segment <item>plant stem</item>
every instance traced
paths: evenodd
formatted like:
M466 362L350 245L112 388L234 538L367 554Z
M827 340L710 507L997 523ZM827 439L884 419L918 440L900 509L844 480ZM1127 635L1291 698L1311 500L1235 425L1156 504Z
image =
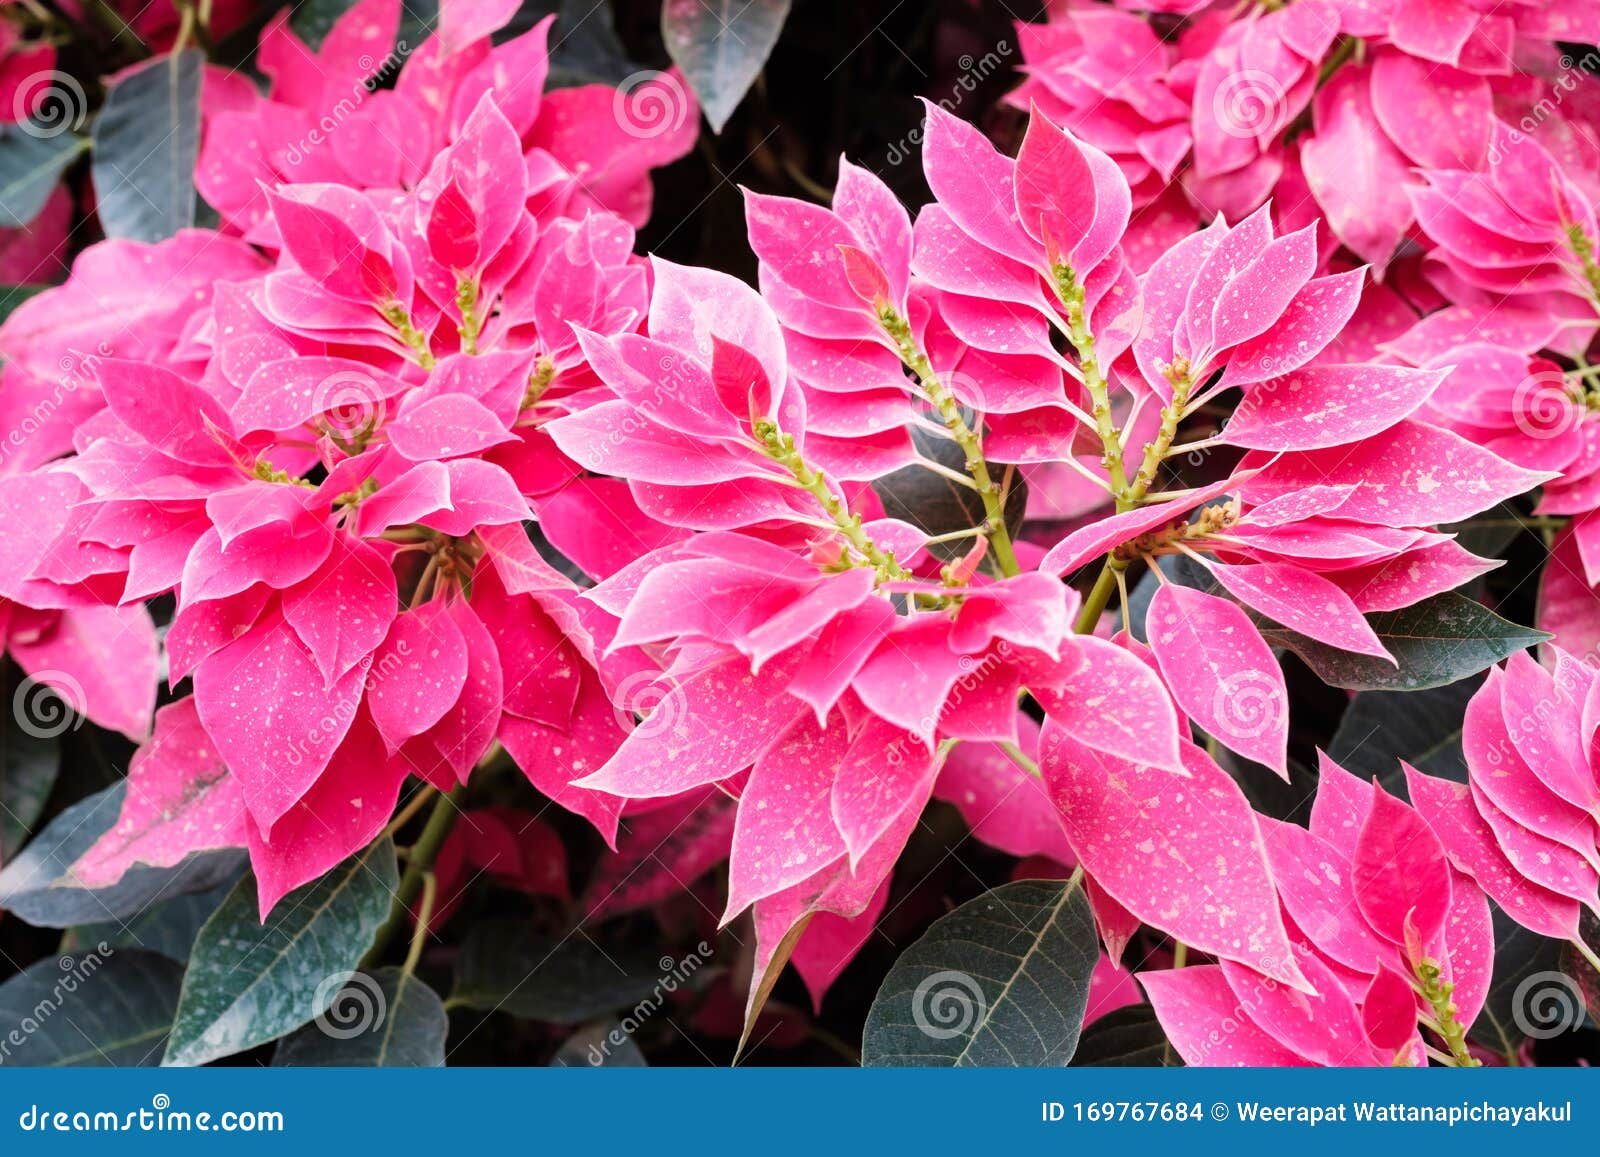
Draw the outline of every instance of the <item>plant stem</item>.
M1126 501L1133 506L1140 505L1155 481L1161 462L1165 460L1174 442L1178 426L1187 405L1193 385L1185 366L1171 373L1169 379L1172 385L1172 398L1170 403L1162 409L1162 424L1156 435L1145 448L1142 462L1127 492Z
M1579 937L1574 937L1571 941L1574 947L1596 972L1600 974L1600 956Z
M1074 625L1075 634L1092 634L1112 595L1118 588L1117 571L1124 568L1115 559L1108 557L1101 570L1094 586L1084 601L1078 618Z
M416 924L411 943L403 968L404 974L408 976L413 974L421 956L426 940L437 897L437 878L431 870L423 874L422 894Z
M908 322L886 308L879 317L886 331L896 343L902 361L915 377L924 396L937 413L946 430L962 450L967 470L984 505L985 529L993 556L1002 574L1009 577L1019 574L1020 570L1005 518L1005 494L991 476L979 436L962 414L960 402L938 378L927 355L918 347Z
M1003 741L999 746L1004 754L1018 767L1034 778L1041 778L1041 772L1038 762L1030 757L1013 743Z
M796 448L792 436L784 434L772 423L765 420L757 423L755 433L767 455L787 470L799 486L811 493L838 531L865 561L875 569L882 580L903 580L910 577L892 554L879 547L863 529L860 515L853 514L828 484L825 474L807 463Z
M405 871L393 900L389 917L378 932L371 947L363 958L362 967L368 970L381 959L390 944L404 927L411 906L423 889L425 880L460 813L460 802L465 792L465 785L459 785L449 793L441 796L435 802L423 831L410 850Z
M1478 1067L1481 1063L1471 1055L1466 1043L1466 1027L1459 1020L1457 1007L1452 998L1454 984L1443 979L1439 965L1430 960L1424 959L1415 965L1415 972L1420 985L1421 994L1434 1010L1437 1033L1447 1046L1454 1065L1458 1067Z
M1122 434L1116 427L1111 411L1109 387L1099 363L1093 334L1087 322L1085 292L1071 269L1058 265L1053 271L1056 292L1066 312L1069 340L1077 354L1097 433L1102 444L1103 460L1113 491L1118 497L1118 510L1124 510L1123 497L1128 487L1123 454Z

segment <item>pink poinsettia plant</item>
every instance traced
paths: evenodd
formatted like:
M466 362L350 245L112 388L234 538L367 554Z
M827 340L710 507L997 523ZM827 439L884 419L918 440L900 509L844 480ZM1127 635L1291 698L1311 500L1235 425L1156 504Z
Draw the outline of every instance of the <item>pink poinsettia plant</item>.
M742 190L752 278L644 251L656 170L692 149L699 116L680 73L547 88L559 24L513 25L517 4L446 3L434 32L408 46L398 0L360 0L312 46L283 12L259 29L259 84L210 64L197 77L194 185L215 218L154 241L110 235L0 323L0 411L11 429L0 466L0 637L21 678L133 746L124 775L80 835L24 846L0 878L0 906L46 922L43 888L95 898L114 917L245 874L200 932L166 1045L169 1063L202 1063L282 1037L324 1013L336 990L286 994L287 1020L225 1033L206 1021L206 950L360 902L345 895L375 879L374 918L340 942L348 968L414 974L443 935L466 935L456 1005L496 1010L481 973L525 938L561 933L527 963L533 1020L566 1025L633 1004L632 989L567 1021L539 1001L540 969L575 935L631 919L737 953L692 984L695 1031L750 1047L807 1021L775 995L792 963L819 1016L838 978L870 963L875 929L909 929L930 876L925 841L951 817L1011 879L938 920L892 967L860 1033L867 1063L1063 1063L1117 1016L1189 1064L1455 1066L1537 1059L1495 999L1497 913L1566 951L1577 992L1600 967L1589 915L1600 914L1600 439L1591 348L1600 328L1600 142L1588 93L1523 125L1565 42L1600 39L1585 3L1061 4L1049 23L1024 26L1013 150L934 100L918 133L927 203L910 209L882 173L842 158L830 197ZM964 919L1037 944L988 971L938 955ZM1489 582L1507 553L1503 526L1537 541L1540 599L1531 614ZM925 983L956 974L968 1016L952 1031Z

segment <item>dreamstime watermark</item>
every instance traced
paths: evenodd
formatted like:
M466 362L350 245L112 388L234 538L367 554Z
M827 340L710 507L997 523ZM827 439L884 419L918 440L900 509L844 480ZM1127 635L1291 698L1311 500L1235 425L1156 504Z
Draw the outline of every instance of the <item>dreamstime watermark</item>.
M382 425L386 415L386 395L376 376L357 369L335 371L318 383L312 394L312 408L329 434L342 439L367 439Z
M34 74L22 82L13 93L11 116L23 133L39 139L49 139L79 130L87 117L88 103L85 91L76 79L62 72L51 70Z
M1582 992L1574 978L1558 971L1545 971L1531 974L1519 982L1513 994L1512 1011L1514 1024L1526 1037L1535 1040L1546 1040L1577 1030L1585 1023L1587 1012Z
M336 1040L349 1040L380 1029L388 1016L387 1000L379 982L369 975L361 972L340 972L325 977L315 990L314 1002L321 1010L312 1021L323 1035Z
M13 695L12 710L14 721L23 733L35 739L49 740L81 727L84 721L82 710L85 700L84 688L71 674L56 670L45 670L33 673L19 683Z
M1588 410L1575 395L1573 385L1558 367L1552 367L1528 373L1518 384L1512 396L1513 421L1519 433L1536 440L1547 440L1562 436L1580 425L1588 415Z
M356 715L361 704L374 687L404 667L413 649L408 641L401 638L375 661L372 654L363 658L356 669L364 672L363 692L334 699L331 710L290 740L282 755L282 760L294 768L310 759L314 760L326 745L343 737Z
M284 1113L273 1110L226 1110L221 1112L173 1110L170 1095L157 1092L148 1106L129 1110L81 1110L59 1109L33 1104L19 1114L17 1127L27 1133L120 1133L259 1132L282 1133L286 1128Z
M613 709L617 723L626 731L637 732L643 737L660 736L671 732L686 713L686 695L678 683L664 672L642 671L628 675L619 682L612 697Z
M364 78L353 84L347 93L322 114L305 136L290 145L282 155L286 165L296 167L305 162L312 152L328 142L334 132L361 109L369 98L396 75L412 50L406 39L399 39L393 50L380 60L364 54L356 62Z
M0 437L0 464L4 464L25 447L43 430L47 429L66 402L82 388L95 385L98 362L114 353L111 346L102 340L92 354L70 354L61 357L56 364L60 374L51 393L35 401L14 425Z
M1212 96L1211 109L1214 121L1225 135L1241 139L1259 139L1273 134L1285 118L1287 110L1287 92L1276 76L1257 70L1243 69L1229 74L1219 83Z
M650 139L674 133L682 129L693 107L693 102L683 82L674 74L651 70L634 72L620 83L613 96L613 115L617 124L627 135L640 139Z
M1539 131L1547 121L1558 114L1570 95L1576 92L1585 81L1591 81L1600 75L1600 51L1591 50L1579 59L1565 54L1559 59L1561 73L1552 80L1546 94L1533 104L1506 132L1503 145L1515 149ZM1500 141L1491 144L1486 159L1488 167L1499 166L1505 159L1505 150Z
M1257 738L1278 728L1287 717L1287 705L1281 692L1280 680L1272 673L1256 669L1235 672L1217 683L1213 696L1213 713L1223 737L1236 740Z
M32 1008L25 1011L17 1022L7 1027L4 1037L0 1039L0 1063L9 1060L14 1050L24 1047L27 1041L68 1004L71 997L116 953L107 942L97 942L92 951L75 955L63 955L57 960L61 975L48 992L36 1000Z
M954 113L976 92L981 84L1002 67L1015 51L1015 46L1009 41L1002 39L997 41L994 48L980 56L965 53L957 61L959 73L946 96L935 102L944 111ZM925 125L919 125L899 140L891 143L885 157L886 166L895 167L915 156L922 144L926 131Z
M585 1060L593 1067L602 1067L617 1048L625 1047L641 1027L662 1010L670 996L688 985L691 978L703 967L713 954L712 946L703 940L696 944L695 949L679 959L663 955L658 962L661 975L650 994L624 1013L598 1042L589 1044Z
M919 982L912 994L912 1018L915 1025L924 1035L937 1040L947 1040L971 1033L987 1013L989 1001L981 984L970 974L957 970L944 970L927 975Z

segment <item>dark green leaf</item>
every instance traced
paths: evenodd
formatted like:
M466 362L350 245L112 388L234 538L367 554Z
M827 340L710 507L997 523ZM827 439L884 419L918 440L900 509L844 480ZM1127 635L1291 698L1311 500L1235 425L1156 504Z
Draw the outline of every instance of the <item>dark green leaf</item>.
M973 490L923 467L914 465L901 468L873 482L873 487L883 504L886 515L912 524L931 536L945 535L983 525L987 517L982 498ZM956 442L918 430L912 435L920 455L964 476L966 470L964 454ZM1027 501L1027 487L1019 472L1013 475L1006 497L1006 523L1014 540L1021 528ZM962 557L972 548L973 540L969 538L929 546L930 552L946 560ZM998 485L1000 477L991 475Z
M781 32L790 9L790 0L663 0L661 23L662 37L668 51L693 88L713 130L719 133L762 69Z
M113 82L93 130L92 174L98 215L108 236L150 242L161 241L196 222L196 195L193 180L199 145L199 100L205 56L201 51L188 49L147 62Z
M550 1062L550 1067L646 1067L648 1062L630 1034L619 1023L603 1021L581 1027L564 1042Z
M52 127L29 124L0 124L0 227L14 229L26 227L41 212L64 171L88 147L87 139L69 131L55 131Z
M20 721L26 712L13 710L0 717L0 864L15 856L33 830L44 810L60 769L60 734L52 727L21 726ZM7 701L15 707L19 690L26 695L41 685L24 683L19 672L12 665L6 664L6 677L0 684ZM66 707L57 700L63 721L73 718Z
M394 847L385 837L317 879L281 899L261 924L254 877L245 876L201 929L193 948L164 1064L197 1065L263 1044L298 1028L328 1008L369 947L388 914L397 883Z
M641 952L598 947L580 930L560 940L540 934L519 921L479 923L469 934L459 956L450 1003L489 1012L501 1011L518 1018L558 1024L578 1024L630 1007L642 1018L663 1004L667 993L687 984L682 965Z
M1295 651L1324 682L1344 689L1414 691L1447 685L1483 671L1512 654L1550 638L1548 634L1509 622L1475 601L1450 591L1401 610L1367 616L1376 634L1398 662L1398 668L1378 658L1343 652L1281 627L1263 631L1269 643Z
M1542 547L1538 529L1510 503L1502 503L1463 522L1440 527L1442 532L1455 534L1457 545L1483 558L1506 558L1506 550L1520 535L1527 534Z
M319 49L327 35L339 18L355 4L356 0L302 0L295 7L291 20L292 30L313 49ZM438 0L404 0L398 38L407 54L417 48L438 27ZM388 51L395 46L385 45L384 52ZM374 53L374 60L381 54Z
M133 948L155 952L181 963L187 962L200 928L237 884L240 871L218 887L177 897L157 903L124 921L110 921L67 929L62 946L67 949L104 942L116 947Z
M955 1066L1030 1067L1066 1065L1076 1050L1087 1003L1090 978L1100 953L1092 912L1080 885L1063 881L1025 880L999 887L943 916L895 962L869 1010L863 1037L864 1066Z
M355 973L335 996L330 1008L280 1042L273 1058L274 1067L443 1067L448 1020L440 998L428 985L397 968L384 968L373 974Z
M46 285L36 284L20 284L18 285L0 285L0 322L4 322L16 308L32 297L50 287Z
M1466 705L1483 680L1475 676L1445 686L1412 692L1366 691L1353 697L1329 746L1329 757L1363 778L1379 777L1389 788L1404 787L1398 761L1404 760L1421 771L1465 783L1466 769L1461 737Z
M0 986L0 1065L33 1066L152 1066L158 1063L176 1007L183 969L161 955L100 945L84 952L41 960Z
M126 781L119 781L65 809L0 872L0 908L33 925L60 928L112 920L126 920L147 911L160 902L192 892L210 889L235 872L244 857L241 851L229 850L195 853L173 868L134 866L113 886L100 889L83 888L67 871L119 817Z
M1140 1004L1122 1007L1096 1019L1085 1028L1072 1063L1074 1067L1148 1067L1181 1066L1182 1062L1170 1045L1150 1005Z

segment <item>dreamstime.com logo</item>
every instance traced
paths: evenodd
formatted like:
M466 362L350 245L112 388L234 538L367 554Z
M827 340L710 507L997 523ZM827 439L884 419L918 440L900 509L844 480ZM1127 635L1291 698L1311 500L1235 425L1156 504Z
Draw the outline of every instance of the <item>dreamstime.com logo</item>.
M314 997L315 1003L324 1009L314 1019L314 1024L327 1037L338 1040L348 1040L381 1029L387 1017L387 1002L380 984L368 974L357 972L343 972L329 975L319 984Z
M983 988L971 975L960 971L948 970L930 974L917 985L912 998L912 1018L917 1028L928 1037L938 1040L950 1039L971 1033L987 1012L988 1004Z
M125 1111L103 1110L61 1109L33 1104L19 1114L18 1128L27 1133L280 1133L287 1131L282 1111L226 1110L221 1112L172 1110L170 1095L159 1093L153 1096L149 1106Z
M1562 972L1546 971L1528 975L1518 985L1513 994L1512 1011L1515 1025L1526 1037L1536 1040L1547 1040L1578 1029L1584 1024L1587 1016L1583 995L1576 981Z

